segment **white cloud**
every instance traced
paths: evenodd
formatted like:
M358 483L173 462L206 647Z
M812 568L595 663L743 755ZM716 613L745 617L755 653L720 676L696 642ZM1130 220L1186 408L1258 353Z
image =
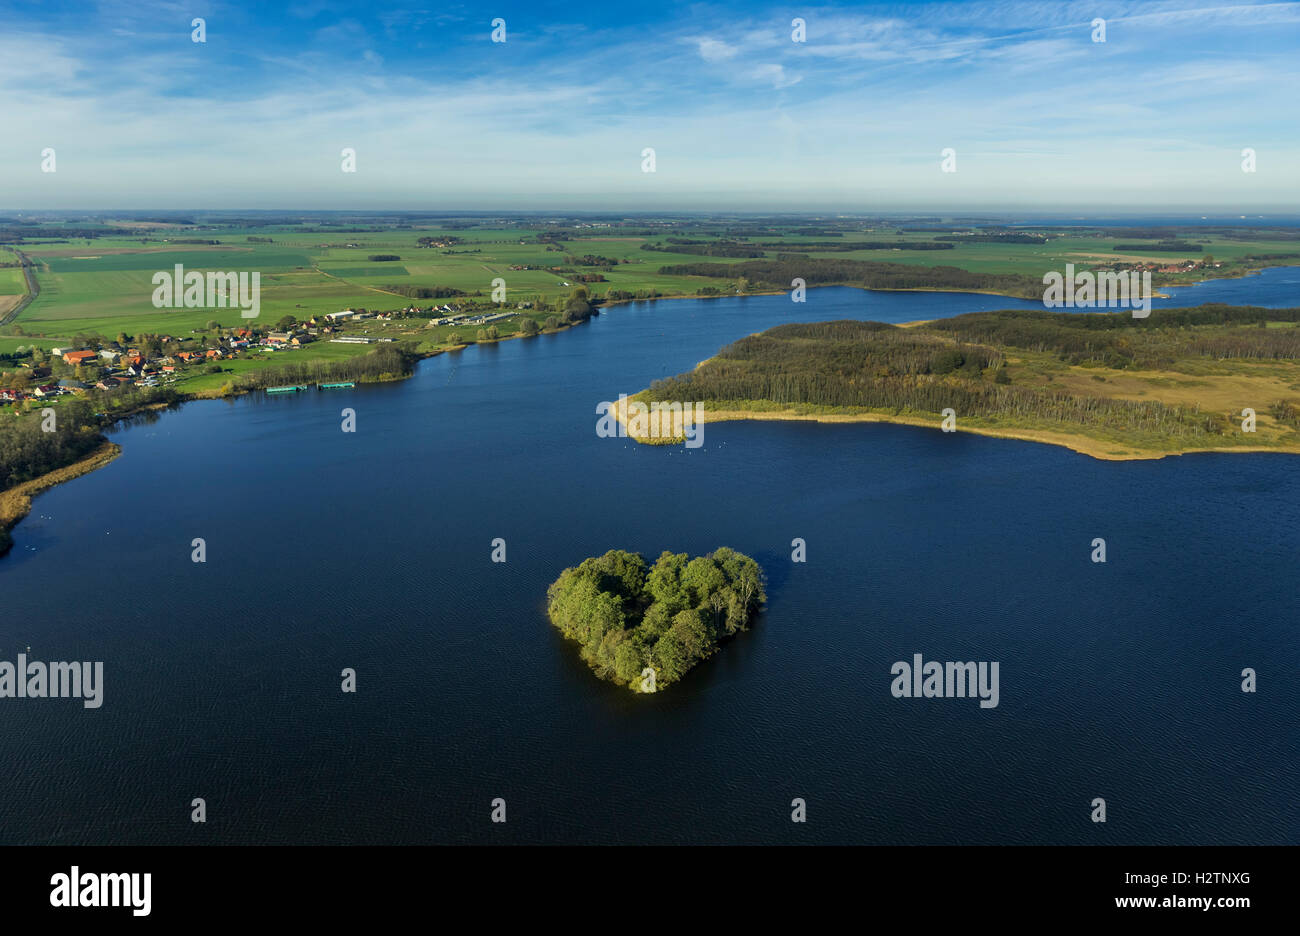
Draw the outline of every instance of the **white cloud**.
M725 61L735 56L740 50L736 47L710 37L697 37L691 40L696 43L700 56L706 61L714 63Z
M211 52L187 41L107 40L103 32L42 32L21 23L0 35L0 97L13 101L0 142L0 207L122 206L431 207L562 206L637 205L652 197L673 208L693 193L762 192L769 201L846 197L922 201L934 195L941 147L957 147L962 172L946 180L942 196L960 205L1011 198L1048 205L1084 198L1084 181L1106 197L1129 185L1141 200L1227 199L1248 183L1254 196L1293 206L1300 184L1290 88L1300 85L1300 63L1283 41L1293 34L1274 25L1251 32L1197 23L1286 17L1279 11L1175 17L1169 4L1149 6L1172 18L1160 28L1113 29L1106 47L1056 25L1047 6L969 4L985 14L929 7L905 21L809 11L809 43L792 43L781 16L715 25L702 16L650 36L645 27L594 26L581 40L531 37L527 46L492 47L482 34L444 56L410 57L349 21L308 23L304 40ZM1267 170L1242 181L1235 154L1246 144L1268 153ZM361 171L345 178L337 165L341 146L357 147ZM37 154L46 145L58 147L59 172L41 176ZM657 148L660 172L649 178L639 170L641 148ZM1175 24L1193 40L1171 46L1164 26ZM326 41L348 46L343 62Z

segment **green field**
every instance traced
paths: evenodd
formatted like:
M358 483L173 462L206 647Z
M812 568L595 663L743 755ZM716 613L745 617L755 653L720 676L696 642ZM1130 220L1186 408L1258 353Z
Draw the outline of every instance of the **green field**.
M0 336L0 353L11 353L20 348L40 347L46 349L59 345L58 339Z
M288 313L302 318L350 307L392 311L414 303L427 308L448 299L408 298L399 291L407 288L454 289L487 305L496 278L506 280L508 308L525 301L564 299L578 285L574 273L605 277L586 286L593 298L697 295L702 290L725 294L745 289L744 284L714 277L661 274L663 266L704 263L737 264L746 258L707 256L670 244L668 238L691 241L694 248L730 244L773 258L783 252L815 258L956 267L982 274L1019 273L1040 278L1045 271L1117 260L1170 263L1212 255L1223 269L1191 274L1157 275L1157 282L1190 282L1208 275L1238 275L1252 265L1245 257L1291 255L1271 263L1300 263L1300 241L1286 232L1251 232L1248 239L1219 231L1202 235L1194 230L1171 235L1201 247L1200 252L1115 251L1116 245L1138 239L1110 232L1076 232L1043 228L1047 243L953 241L953 249L908 249L909 244L932 244L945 235L882 223L826 224L836 230L805 232L818 221L714 222L657 220L583 229L530 221L467 223L435 227L388 225L385 230L320 232L289 224L251 228L214 226L115 233L90 239L34 239L21 246L35 264L41 293L14 321L25 334L65 339L79 334L155 333L185 336L214 320L226 326L244 325L238 308L154 309L152 275L181 263L187 271L258 271L261 275L261 323L272 323ZM0 267L0 295L23 293L21 270ZM451 247L420 247L419 237L456 237ZM178 239L212 239L219 244L179 244ZM370 261L377 254L396 255L397 261ZM608 261L604 266L582 262L588 255ZM901 245L864 250L869 242ZM798 250L812 244L847 248ZM249 242L248 237L270 237L274 243Z
M25 280L21 268L0 268L0 295L21 295L25 293Z

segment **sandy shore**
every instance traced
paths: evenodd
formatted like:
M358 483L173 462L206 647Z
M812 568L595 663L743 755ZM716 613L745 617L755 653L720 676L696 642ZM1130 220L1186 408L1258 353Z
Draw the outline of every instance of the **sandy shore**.
M1151 460L1174 456L1204 452L1238 453L1245 452L1264 452L1300 454L1300 448L1287 448L1271 446L1236 446L1175 450L1141 449L1130 447L1121 442L1095 439L1087 436L1047 430L964 427L958 417L957 432L1057 445L1099 460L1116 461ZM805 413L792 409L764 411L713 409L706 402L703 423L747 420L766 421L812 421L824 423L886 423L941 430L939 417L896 416L876 413ZM611 411L626 430L629 426L627 407L615 405ZM666 444L671 440L640 438L628 429L628 437L644 444ZM630 397L629 402L635 401L638 397Z

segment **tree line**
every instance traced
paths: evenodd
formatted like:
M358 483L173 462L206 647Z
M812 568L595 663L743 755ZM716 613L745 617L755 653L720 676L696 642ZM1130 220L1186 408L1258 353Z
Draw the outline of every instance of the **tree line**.
M400 378L409 375L413 369L416 355L408 349L396 344L382 344L364 354L340 360L307 360L253 371L242 375L226 386L232 390L247 390L287 384L348 381L371 382Z
M1095 313L1064 313L1041 310L1011 310L971 313L927 323L925 330L949 335L961 341L1055 353L1073 365L1092 361L1116 368L1177 369L1186 358L1262 360L1300 360L1300 327L1267 327L1269 323L1300 325L1300 308L1279 309L1214 303L1190 308L1155 310L1146 318L1134 318L1130 311Z
M410 298L424 299L457 297L465 295L464 291L448 286L414 286L408 284L404 285L387 285L380 288Z
M24 403L24 411L0 409L0 492L82 459L105 441L100 431L118 420L152 406L175 403L182 397L174 389L162 387L152 388L125 385L120 387L63 400L53 407L54 431L45 431L46 420L40 411L46 407Z
M691 263L661 266L659 272L666 275L690 275L732 279L742 277L765 288L789 289L793 280L799 277L808 285L849 285L880 289L930 288L953 291L989 290L1010 295L1041 298L1043 291L1041 278L1020 274L973 272L950 266L924 266L874 261L789 256L776 260L755 260L733 264L709 263Z
M1025 233L1005 233L988 232L984 233L954 234L945 234L936 236L935 240L940 241L994 243L1016 243L1044 245L1048 242L1048 238L1042 235Z
M854 241L848 242L818 243L814 242L794 243L765 243L757 245L765 248L780 249L785 254L778 254L778 260L800 260L792 253L798 251L813 251L846 252L861 250L953 250L955 245L948 243L939 243L935 241Z
M1226 417L1191 406L1074 395L1061 389L1011 385L997 378L1005 366L1001 350L926 332L927 326L904 328L873 322L839 321L823 323L782 325L731 344L694 371L652 383L647 395L651 401L704 401L744 408L760 400L788 406L831 406L937 417L948 407L965 417L981 417L1062 428L1081 427L1195 443L1228 429Z
M646 243L641 245L640 249L647 251L729 258L759 258L767 256L763 250L751 246L739 245L732 243L723 243L700 245L675 245L668 248Z

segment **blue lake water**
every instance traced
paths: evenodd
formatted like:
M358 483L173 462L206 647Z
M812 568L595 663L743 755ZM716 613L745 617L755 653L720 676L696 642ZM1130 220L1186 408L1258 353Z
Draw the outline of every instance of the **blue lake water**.
M619 306L569 332L437 356L400 384L194 404L114 432L125 453L111 465L39 497L0 567L0 659L104 660L104 707L55 700L0 703L0 843L842 842L847 843L1294 843L1300 835L1300 643L1297 639L1300 462L1286 455L1210 454L1107 464L1052 446L895 426L741 422L706 426L703 448L651 447L595 436L596 404L688 368L737 338L783 322L859 318L897 322L1035 304L982 295L811 290L801 306L780 295ZM596 679L544 618L544 590L562 568L611 548L702 553L723 544L755 556L768 576L769 603L753 628L664 694L640 697ZM982 710L974 699L894 699L889 667L917 652L927 660L999 661L1000 705ZM1257 277L1192 287L1160 306L1215 301L1295 306L1300 270L1267 271ZM190 823L192 798L207 799L208 823ZM489 822L492 798L507 800L508 823ZM807 800L809 822L790 823L792 798ZM1258 670L1259 692L1240 691L1242 668ZM1088 821L1094 797L1106 798L1107 824ZM1107 539L1108 563L1089 561L1094 537ZM357 694L340 692L342 668L357 670ZM807 563L790 562L792 538L807 540ZM357 432L340 432L341 408L356 409ZM206 539L207 563L190 562L192 538ZM493 538L506 539L508 562L490 562Z

